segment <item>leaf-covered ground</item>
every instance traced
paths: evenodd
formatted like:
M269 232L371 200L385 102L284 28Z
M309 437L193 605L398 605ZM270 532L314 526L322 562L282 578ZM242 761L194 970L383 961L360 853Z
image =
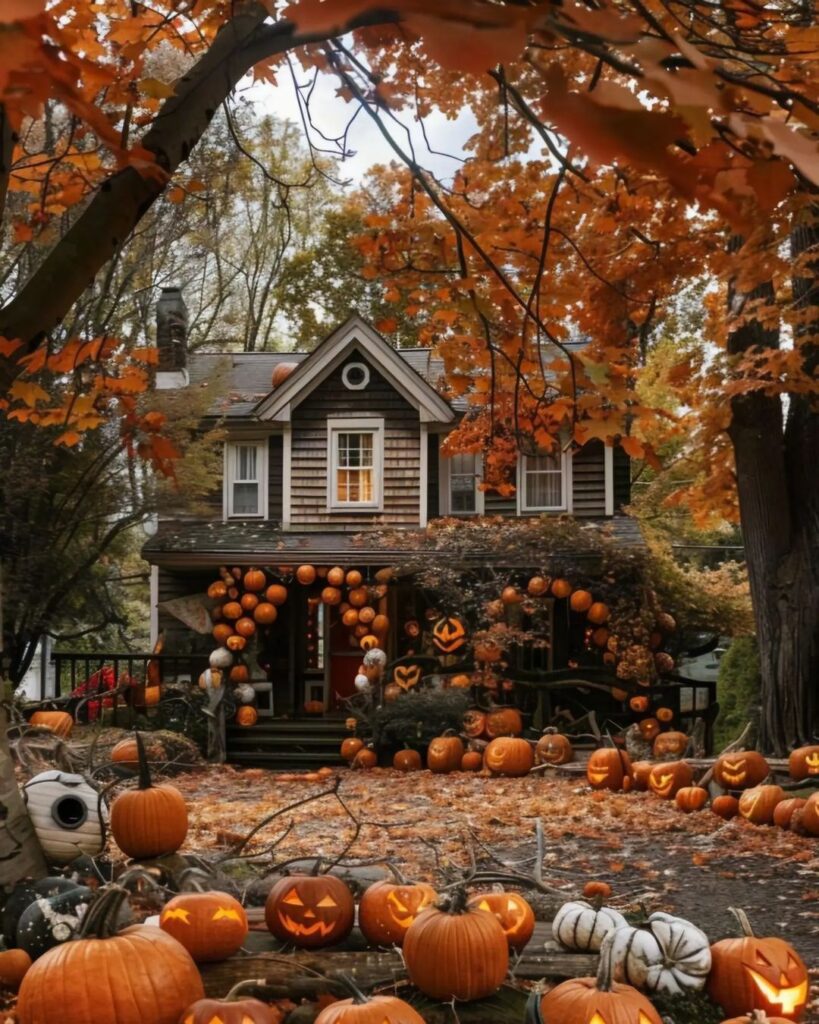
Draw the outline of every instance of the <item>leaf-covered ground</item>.
M405 775L386 768L357 773L344 770L318 782L284 781L268 770L220 767L191 772L174 780L190 803L191 826L185 850L209 854L229 850L262 818L290 804L332 789L339 777L338 793L357 823L332 793L286 812L262 829L244 849L245 854L261 853L279 840L267 856L245 875L245 885L276 864L298 857L344 858L345 862L389 857L407 877L441 883L442 872L457 867L469 872L472 856L485 865L492 854L528 875L534 867L536 822L540 818L545 832L543 882L568 898L579 894L585 881L602 878L614 889L613 904L628 911L664 909L692 919L714 940L736 932L728 907L745 907L758 934L779 934L790 939L814 973L813 1022L819 1018L819 842L772 827L757 827L740 820L724 823L708 811L688 815L648 794L593 793L579 781L554 778L497 779L466 774L436 775L427 772ZM548 920L564 897L528 890L540 918Z

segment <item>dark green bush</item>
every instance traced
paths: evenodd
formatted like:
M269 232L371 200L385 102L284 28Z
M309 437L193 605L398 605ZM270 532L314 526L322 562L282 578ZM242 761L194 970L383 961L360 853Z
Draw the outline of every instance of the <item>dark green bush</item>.
M758 648L755 637L736 637L720 662L717 684L717 698L721 708L715 726L715 746L717 750L738 737L747 722L758 718L760 683Z

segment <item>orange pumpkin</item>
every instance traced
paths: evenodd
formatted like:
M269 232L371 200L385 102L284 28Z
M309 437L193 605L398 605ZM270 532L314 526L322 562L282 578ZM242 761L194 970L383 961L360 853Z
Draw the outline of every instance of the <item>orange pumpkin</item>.
M610 611L607 605L602 602L594 602L590 607L587 614L587 618L589 622L595 625L602 626L610 617Z
M235 627L236 633L245 638L248 638L254 634L257 626L253 620L247 617L242 617L236 621Z
M422 761L420 753L412 749L408 748L397 751L393 759L393 767L398 770L405 772L411 772L421 770L422 766Z
M243 610L239 601L229 601L223 605L222 611L225 618L231 620L238 620L242 615Z
M309 700L304 703L303 707L306 714L311 715L319 715L324 713L325 709L324 701L320 700Z
M359 613L357 609L353 608L349 608L342 613L342 622L346 628L352 628L358 624L359 618Z
M321 591L321 600L323 604L330 606L335 606L341 603L342 596L341 590L336 587L328 586Z
M182 893L171 899L161 910L159 924L160 928L183 945L197 963L226 960L241 948L248 934L248 922L244 908L235 898L221 891Z
M784 829L790 829L792 818L796 811L801 810L805 805L807 801L802 798L790 798L780 801L776 806L773 813L773 823L777 826Z
M72 715L63 711L36 711L31 717L29 725L46 729L54 733L61 738L65 739L69 738L73 729L74 721Z
M257 595L253 593L244 593L240 599L240 604L244 612L252 612L259 603L259 599Z
M361 637L359 644L362 650L369 651L378 647L379 643L378 637L370 633L365 633L365 635Z
M268 602L262 602L255 609L253 615L255 621L261 625L269 625L276 621L278 614L276 606Z
M571 594L570 601L570 607L573 612L580 613L585 613L589 611L593 603L593 598L591 593L585 590L578 590Z
M502 736L519 736L523 730L523 721L520 713L516 708L505 707L492 710L486 715L485 724L485 731L487 736L492 739Z
M673 799L680 788L692 786L693 780L693 770L687 762L681 761L673 761L654 765L649 775L648 784L649 790L662 799Z
M652 741L660 734L660 725L656 718L650 717L639 720L638 727L643 738L647 741Z
M587 763L587 778L590 785L595 789L626 790L630 788L632 768L631 761L627 753L616 748L600 748L592 752Z
M225 623L219 623L212 629L212 635L217 644L224 646L228 638L230 638L233 634L233 628Z
M376 615L375 609L370 606L363 606L358 613L359 621L367 625L371 625Z
M522 596L516 587L510 585L504 588L501 595L502 602L506 605L511 605L520 603L522 599Z
M0 952L0 989L16 992L19 988L25 975L33 963L27 952L21 949L13 948Z
M702 787L696 786L687 786L679 789L676 794L675 798L675 802L678 808L684 812L689 813L702 810L708 804L708 791Z
M674 711L670 708L664 707L656 708L655 715L660 723L666 724L670 723L674 717Z
M655 738L653 746L653 753L656 758L682 756L688 748L689 738L686 734L678 731L669 731L661 733Z
M454 653L462 648L466 642L466 629L463 621L459 618L452 616L438 619L433 626L432 634L433 644L441 653L449 655Z
M598 900L606 901L612 896L612 888L608 883L597 880L592 880L584 884L583 891L583 895L586 900Z
M449 686L455 688L470 688L472 685L472 680L469 675L461 673L450 677L449 680Z
M532 747L526 740L512 737L498 737L489 743L484 753L484 765L495 774L517 777L525 775L531 770L534 760Z
M572 592L571 584L566 580L562 578L559 578L554 580L551 586L551 592L554 597L558 599L564 599L569 597Z
M726 820L730 820L738 815L739 809L739 803L737 799L730 795L722 795L715 798L711 804L711 811L718 816Z
M530 596L536 597L541 596L549 590L550 582L548 579L541 576L534 576L529 581L527 585L527 591Z
M467 751L463 756L461 760L461 771L480 771L483 766L483 757L481 753L477 751Z
M207 595L210 599L218 601L224 600L227 595L227 585L222 581L221 580L211 583L207 590Z
M307 586L311 585L315 582L317 575L315 567L311 565L302 565L297 568L295 575L298 582L303 585Z
M819 835L819 790L807 798L805 805L800 809L800 822L803 829L811 835Z
M348 600L350 605L354 607L361 608L367 604L368 600L368 593L366 587L358 587L348 591Z
M265 906L265 918L269 931L275 936L300 948L312 949L333 945L343 940L352 930L354 918L354 903L351 891L340 879L331 875L293 875L284 877L274 884L267 898Z
M649 777L654 766L652 762L648 761L639 761L632 764L632 788L637 791L648 791Z
M233 652L238 652L244 650L247 641L245 637L237 634L235 634L227 638L226 645L229 650Z
M590 639L593 645L599 648L605 648L607 644L610 635L609 631L606 627L602 626L592 631Z
M389 628L390 622L389 618L384 614L376 614L372 622L372 631L380 637L385 636Z
M644 695L634 695L629 701L629 706L632 711L636 713L645 713L650 708L650 702L648 697Z
M127 737L119 741L111 750L111 761L133 769L138 768L139 758L138 747L134 738ZM163 761L167 760L167 755L161 743L154 740L146 750L146 757L153 761Z
M597 977L575 978L559 984L541 998L539 1008L542 1024L663 1024L662 1019L647 998L634 987L612 981L611 956L601 955Z
M326 576L327 584L333 587L338 588L344 584L345 580L345 570L341 567L337 566L328 570Z
M358 991L353 999L337 1000L326 1006L316 1018L314 1024L425 1024L423 1019L412 1006L397 997L388 995L378 995L367 998ZM243 1020L240 1024L254 1024ZM204 1024L212 1024L209 1019ZM351 987L348 980L347 985Z
M242 727L252 727L257 723L258 717L258 712L256 708L251 705L242 705L237 708L235 719L236 724Z
M376 753L373 749L366 747L358 751L352 760L351 764L351 768L359 770L367 770L376 767L378 762Z
M347 572L345 579L346 586L350 589L355 589L361 586L363 582L363 577L361 572L357 570L351 570Z
M785 799L785 792L779 785L760 785L743 791L739 799L739 813L741 817L755 824L773 824L775 807Z
M261 570L255 568L251 568L244 574L243 581L244 590L252 592L259 592L265 589L266 581L265 573Z
M230 668L229 675L229 680L236 685L249 682L249 671L247 666L238 662Z
M770 772L769 764L764 757L755 751L741 751L733 753L727 753L720 756L714 764L714 780L726 790L740 790L754 787L763 782Z
M343 740L341 746L340 751L341 755L346 761L351 762L359 752L363 749L364 745L363 741L359 738L355 737L348 737ZM351 727L355 728L355 724Z
M281 606L286 602L288 594L287 588L281 584L272 584L266 589L265 598L267 602L275 606Z
M557 765L569 763L574 760L574 752L571 742L568 737L553 730L545 732L538 741L535 748L535 764L552 764Z
M806 779L815 779L819 782L819 745L803 746L795 750L789 755L789 773L791 778L797 781L802 781Z
M464 748L463 743L457 735L445 735L434 738L429 744L427 751L427 767L434 773L446 773L457 771L461 766L462 759L464 755Z
M423 883L414 884L396 883L384 880L369 886L362 895L359 906L359 926L366 939L373 945L384 946L401 946L408 930L419 914L435 902L437 894L431 886Z
M468 906L489 912L495 916L501 925L510 948L521 951L529 942L534 932L535 918L531 905L519 893L511 891L481 893L475 894L468 900Z

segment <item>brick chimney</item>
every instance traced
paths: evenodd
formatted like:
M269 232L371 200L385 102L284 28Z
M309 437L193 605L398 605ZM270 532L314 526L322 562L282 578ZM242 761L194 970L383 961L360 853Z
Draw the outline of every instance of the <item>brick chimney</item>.
M157 329L156 338L158 350L158 371L162 372L182 370L186 368L187 350L188 310L179 287L164 287L156 307Z

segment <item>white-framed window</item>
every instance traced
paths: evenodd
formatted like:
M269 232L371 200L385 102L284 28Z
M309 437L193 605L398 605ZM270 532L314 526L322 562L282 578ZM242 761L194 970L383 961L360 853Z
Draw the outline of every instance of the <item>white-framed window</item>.
M257 518L266 519L268 514L268 440L242 440L225 443L224 504L225 518Z
M526 512L558 511L567 509L567 457L558 451L553 453L543 453L536 455L521 455L519 460L518 483L519 511Z
M330 510L380 510L383 505L383 445L384 419L328 419L328 503Z
M441 493L441 513L455 516L483 514L484 508L484 494L479 489L482 473L482 457L476 453L459 453L450 457L441 456L441 471L440 475Z

